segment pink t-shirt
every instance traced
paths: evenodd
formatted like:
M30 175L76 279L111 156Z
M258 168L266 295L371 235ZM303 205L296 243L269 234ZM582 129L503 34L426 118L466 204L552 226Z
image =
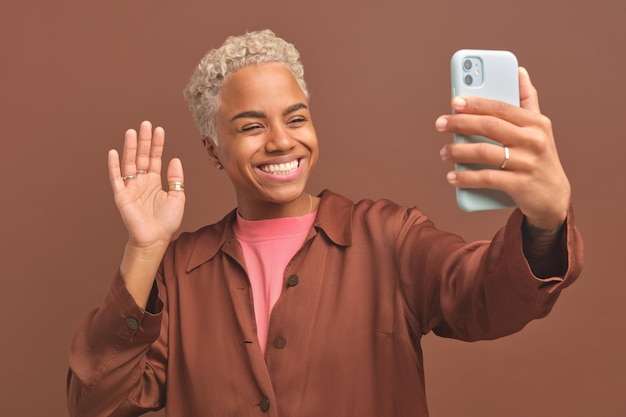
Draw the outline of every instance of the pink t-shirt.
M286 266L303 244L315 219L315 212L304 216L280 218L254 221L245 220L239 214L234 225L234 234L241 245L248 275L252 290L257 328L257 334L262 352L265 354L271 310L281 294L283 283L283 277Z

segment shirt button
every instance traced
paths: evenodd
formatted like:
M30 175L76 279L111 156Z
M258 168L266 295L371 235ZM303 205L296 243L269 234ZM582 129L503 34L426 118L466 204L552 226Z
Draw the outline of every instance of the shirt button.
M274 340L274 346L278 349L283 349L286 345L286 339L282 336L277 336Z
M263 412L267 412L269 410L270 406L270 402L268 398L266 397L262 397L260 401L260 407Z
M132 330L136 330L139 326L139 324L137 319L133 317L130 317L126 318L126 325L128 329Z
M294 274L289 277L287 281L287 285L290 287L294 287L294 286L298 285L299 281L299 277L298 276Z

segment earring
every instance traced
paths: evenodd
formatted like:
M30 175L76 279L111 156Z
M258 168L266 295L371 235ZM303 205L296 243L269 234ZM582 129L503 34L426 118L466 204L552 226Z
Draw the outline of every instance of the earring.
M217 170L222 170L223 168L222 164L218 162L216 166Z

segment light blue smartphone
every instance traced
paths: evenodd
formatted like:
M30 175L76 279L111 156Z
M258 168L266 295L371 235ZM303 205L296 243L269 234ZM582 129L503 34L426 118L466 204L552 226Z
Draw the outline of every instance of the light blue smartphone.
M516 56L509 51L462 49L453 54L451 61L451 73L452 97L461 95L482 97L501 101L519 106L520 102L519 95L518 62ZM470 212L474 211L499 209L516 207L514 201L504 192L487 188L481 189L457 188L456 193L457 204L464 211ZM483 136L473 135L462 135L454 134L454 142L462 143L490 142L501 146L501 144ZM456 164L456 170L477 169L499 169L499 167L473 164Z

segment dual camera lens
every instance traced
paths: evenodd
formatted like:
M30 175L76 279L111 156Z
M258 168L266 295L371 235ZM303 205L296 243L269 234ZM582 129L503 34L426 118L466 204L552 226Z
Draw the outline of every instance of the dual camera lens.
M472 68L473 64L471 60L466 58L463 62L463 66L466 71L470 71ZM473 79L472 75L468 74L466 74L464 78L464 82L468 85L472 85L473 81Z
M463 59L461 64L463 69L463 80L466 85L472 87L477 87L483 84L482 61L479 57L469 56Z

